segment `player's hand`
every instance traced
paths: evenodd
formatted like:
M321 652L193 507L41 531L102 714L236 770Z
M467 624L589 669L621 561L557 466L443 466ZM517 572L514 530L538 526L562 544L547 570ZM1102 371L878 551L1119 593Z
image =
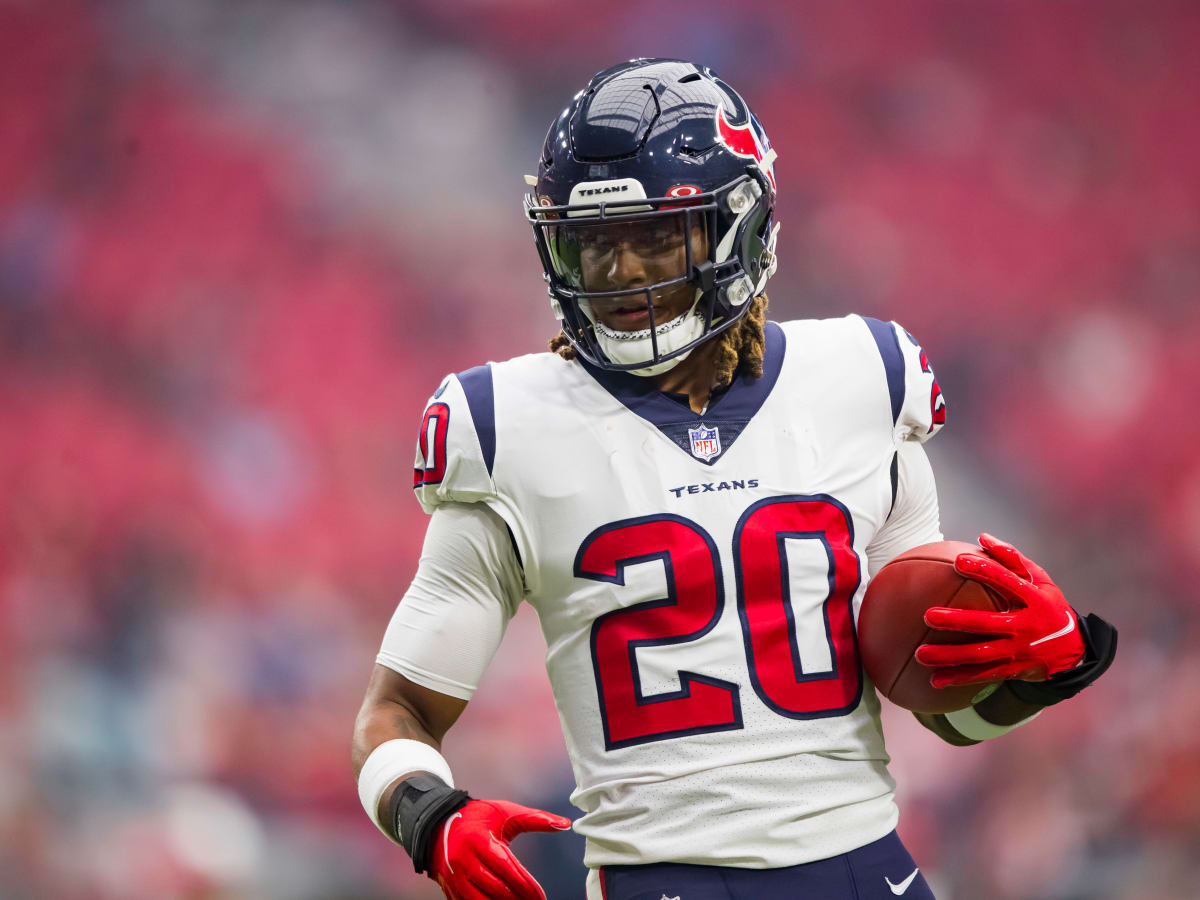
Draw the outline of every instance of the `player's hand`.
M448 900L546 900L542 888L511 852L509 844L517 835L527 832L554 832L571 828L570 819L508 802L472 800L442 823L435 837L429 873L439 884Z
M931 606L924 615L925 623L933 628L988 636L983 642L963 644L921 644L914 655L919 664L934 668L930 683L937 688L1005 679L1040 681L1076 666L1087 652L1076 615L1045 570L1019 552L1014 546L985 533L978 540L985 553L962 553L956 558L955 567L959 574L990 587L1008 600L1011 608L1007 613Z

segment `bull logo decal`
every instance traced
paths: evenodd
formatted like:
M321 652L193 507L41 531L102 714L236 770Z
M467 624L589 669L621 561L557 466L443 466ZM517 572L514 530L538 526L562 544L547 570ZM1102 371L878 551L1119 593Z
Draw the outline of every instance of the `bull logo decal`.
M716 120L718 138L723 145L737 156L755 160L770 181L772 188L776 187L773 171L773 163L763 167L763 160L770 148L764 134L758 129L752 115L747 115L745 123L741 125L732 125L726 115L724 105L719 105Z

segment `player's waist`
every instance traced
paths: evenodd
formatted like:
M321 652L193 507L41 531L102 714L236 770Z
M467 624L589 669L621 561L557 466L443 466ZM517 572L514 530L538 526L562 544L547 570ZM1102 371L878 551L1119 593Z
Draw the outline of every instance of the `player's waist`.
M781 815L770 809L744 810L707 815L703 821L679 822L668 808L657 813L658 823L647 830L632 822L627 829L602 827L593 830L576 822L576 828L586 834L585 864L589 866L640 865L666 862L751 869L779 868L829 858L874 841L896 828L898 813L891 792L805 816Z
M807 862L839 853L879 838L894 826L897 815L893 797L894 784L881 761L833 761L821 771L789 772L787 760L776 760L758 768L716 766L702 773L659 782L610 786L602 791L577 791L572 801L587 812L574 826L589 842L585 859L588 865L635 865L651 862L680 862L753 868L769 868Z
M893 829L882 837L841 853L806 863L757 870L721 866L669 863L634 865L610 865L588 870L587 900L625 900L632 897L737 897L774 898L819 897L825 900L856 900L865 896L899 895L914 887L911 896L928 898L932 895L911 856Z

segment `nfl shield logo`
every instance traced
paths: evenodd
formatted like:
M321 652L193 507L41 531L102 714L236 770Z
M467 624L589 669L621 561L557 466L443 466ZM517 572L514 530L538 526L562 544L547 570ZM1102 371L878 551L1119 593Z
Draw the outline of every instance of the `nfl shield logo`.
M709 428L703 424L696 428L689 428L688 432L692 454L697 458L707 462L721 453L721 447L718 428Z

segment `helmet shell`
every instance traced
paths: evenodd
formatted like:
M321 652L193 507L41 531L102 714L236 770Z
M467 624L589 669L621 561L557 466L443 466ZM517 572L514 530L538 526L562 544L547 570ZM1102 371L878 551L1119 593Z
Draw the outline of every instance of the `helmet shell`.
M550 126L539 162L537 192L555 205L568 204L573 187L581 182L632 177L641 182L648 197L667 196L673 187L694 184L702 192L716 189L745 173L749 164L758 167L771 148L764 130L741 96L709 69L681 60L635 59L597 73ZM764 165L773 201L775 188L772 163Z

